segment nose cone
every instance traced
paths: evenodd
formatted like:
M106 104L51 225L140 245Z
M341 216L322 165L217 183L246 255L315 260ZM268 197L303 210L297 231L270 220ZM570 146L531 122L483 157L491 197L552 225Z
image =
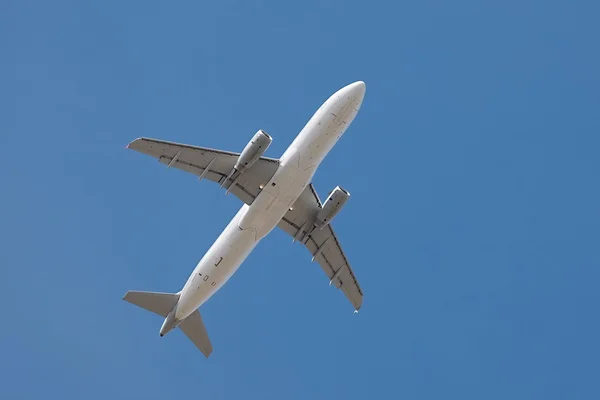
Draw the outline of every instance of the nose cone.
M363 98L366 91L366 85L364 81L358 81L348 85L348 89L352 92L352 94L359 98Z
M364 93L366 89L366 85L364 81L357 81L349 85L352 89L360 93Z
M366 85L364 81L357 81L352 83L341 89L342 95L346 95L352 98L359 104L361 104L364 98L366 90Z

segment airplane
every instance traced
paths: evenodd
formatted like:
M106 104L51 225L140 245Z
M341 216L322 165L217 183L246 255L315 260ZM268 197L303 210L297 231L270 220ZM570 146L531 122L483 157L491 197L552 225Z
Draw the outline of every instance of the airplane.
M142 137L130 142L126 148L157 158L160 163L197 175L199 180L206 179L217 183L229 193L233 194L244 203L220 235L198 263L181 290L175 293L128 291L122 299L165 318L158 334L162 337L178 326L207 359L214 349L199 311L200 307L226 283L261 240L277 226L310 251L313 262L317 261L329 279L329 285L341 289L354 308L355 314L362 307L363 293L330 223L350 198L350 193L339 185L328 194L325 203L321 201L311 181L320 164L345 132L356 116L365 96L366 86L363 81L357 81L342 88L329 97L314 114L279 159L262 156L273 140L265 130L258 130L241 153L232 152Z

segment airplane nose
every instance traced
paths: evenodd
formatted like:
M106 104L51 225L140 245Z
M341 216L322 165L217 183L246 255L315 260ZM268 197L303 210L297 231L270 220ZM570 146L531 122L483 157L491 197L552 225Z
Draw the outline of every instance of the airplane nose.
M353 84L357 89L361 91L365 91L366 89L366 85L364 81L356 81L358 82L354 82Z
M366 90L366 85L364 81L357 81L347 86L348 91L350 92L352 96L353 96L359 100L359 102L363 100Z

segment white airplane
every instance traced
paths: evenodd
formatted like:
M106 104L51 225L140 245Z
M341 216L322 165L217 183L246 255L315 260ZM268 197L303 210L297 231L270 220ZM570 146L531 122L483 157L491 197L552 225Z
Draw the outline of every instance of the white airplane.
M199 262L182 289L177 293L128 291L123 299L165 318L160 330L161 337L178 326L207 358L212 352L212 345L198 309L227 282L258 243L277 226L292 236L294 241L302 243L312 254L312 261L317 261L334 286L342 290L357 312L362 304L363 294L330 223L351 195L339 186L332 190L323 204L310 181L319 165L343 134L356 116L364 98L366 86L364 82L358 81L342 88L326 100L279 159L262 156L273 140L263 129L257 132L241 153L236 153L140 137L129 144L128 148L158 158L158 162L189 172L218 183L245 203Z

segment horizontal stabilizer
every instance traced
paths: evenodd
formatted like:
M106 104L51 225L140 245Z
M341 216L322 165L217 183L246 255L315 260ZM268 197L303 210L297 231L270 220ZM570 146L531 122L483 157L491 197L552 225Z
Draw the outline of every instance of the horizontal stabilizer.
M212 352L213 348L206 329L202 320L202 318L198 310L196 310L178 325L185 334L204 355L208 358Z
M173 309L179 298L179 294L154 292L134 291L128 291L122 299L163 317L166 317L172 309Z

